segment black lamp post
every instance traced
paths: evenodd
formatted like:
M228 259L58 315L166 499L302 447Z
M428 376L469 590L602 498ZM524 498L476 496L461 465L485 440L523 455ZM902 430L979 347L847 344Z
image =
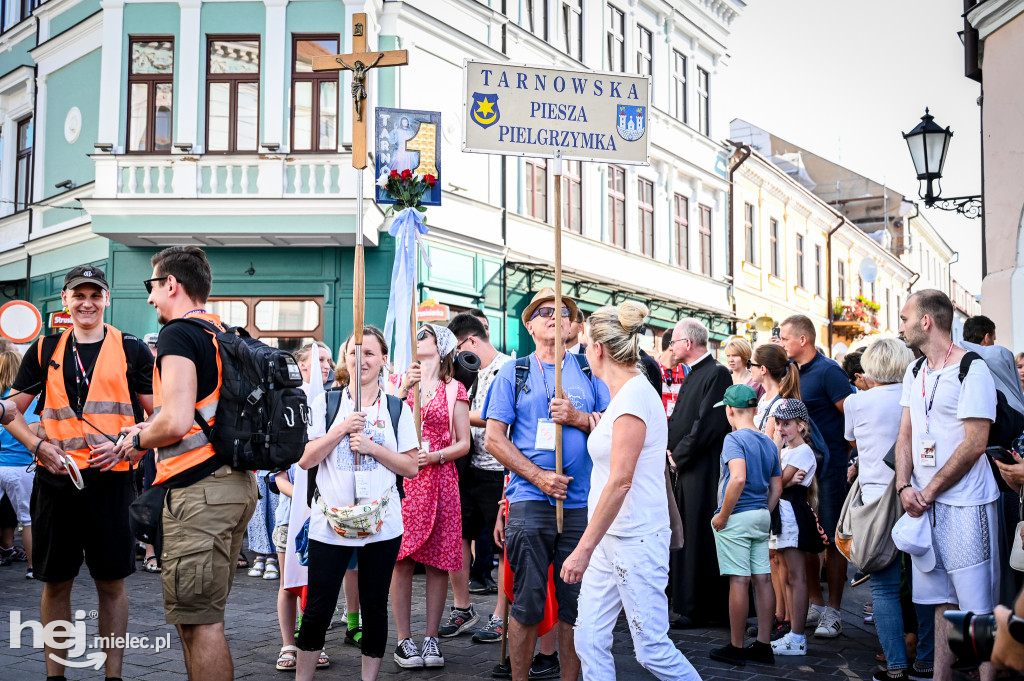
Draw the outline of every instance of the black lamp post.
M981 195L941 198L941 177L949 143L953 133L948 127L944 128L936 124L927 109L919 124L908 133L903 134L913 161L919 182L926 182L925 194L918 193L924 201L926 206L959 213L969 218L980 217L983 205ZM938 191L933 192L933 182Z

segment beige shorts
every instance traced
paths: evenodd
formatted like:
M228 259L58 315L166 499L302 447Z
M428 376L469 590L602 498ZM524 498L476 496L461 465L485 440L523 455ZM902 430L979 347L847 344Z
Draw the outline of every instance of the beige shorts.
M273 543L278 553L287 553L288 543L288 538L289 524L284 524L275 527L272 534Z
M223 622L226 602L233 580L246 526L255 509L258 493L254 475L223 466L214 473L187 487L169 490L163 512L162 585L167 624L191 625Z

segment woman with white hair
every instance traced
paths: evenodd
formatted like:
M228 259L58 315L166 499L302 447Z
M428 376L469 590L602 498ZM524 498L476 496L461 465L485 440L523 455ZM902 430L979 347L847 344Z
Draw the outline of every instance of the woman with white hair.
M902 340L880 339L871 344L864 352L860 360L867 389L849 396L844 403L845 419L845 437L858 450L861 497L864 503L875 501L887 490L895 472L884 463L885 456L897 440L903 409L900 405L903 380L907 367L913 360L913 354ZM885 654L887 670L876 672L874 680L896 680L930 678L934 652L934 615L932 606L916 605L918 625L918 646L914 666L909 671L900 598L901 569L903 561L901 553L892 564L871 574L871 588L874 605L874 621L878 637Z
M668 637L668 603L665 591L668 581L670 531L664 455L669 437L661 399L639 368L639 336L649 309L640 303L628 301L619 306L604 306L590 316L590 342L585 353L595 376L606 383L612 397L607 409L588 437L588 451L593 461L588 509L589 523L577 546L564 563L560 575L568 585L582 581L574 642L585 681L611 680L616 678L612 647L613 629L621 610L625 608L638 662L659 679L697 679L701 677Z

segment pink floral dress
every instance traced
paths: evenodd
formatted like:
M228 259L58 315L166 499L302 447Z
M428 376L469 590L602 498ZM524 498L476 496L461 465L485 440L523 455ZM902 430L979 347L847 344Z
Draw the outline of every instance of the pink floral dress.
M404 533L398 560L408 558L444 571L456 571L462 568L461 527L461 509L458 474L454 462L447 461L442 465L431 464L421 469L415 477L404 481L405 497L402 502ZM469 401L466 388L453 378L443 389L439 389L429 403L421 406L423 437L430 442L430 451L437 451L450 445L452 440L449 423L447 390L457 390L456 401ZM411 391L405 400L412 407L414 395Z

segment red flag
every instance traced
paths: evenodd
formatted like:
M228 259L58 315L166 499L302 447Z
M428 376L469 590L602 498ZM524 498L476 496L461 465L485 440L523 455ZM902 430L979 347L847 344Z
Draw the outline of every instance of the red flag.
M542 636L550 631L558 621L558 605L555 595L554 575L553 566L549 566L548 579L544 616L539 625L538 635ZM507 545L503 553L502 568L503 588L509 602L513 602L513 572L507 558ZM507 499L504 512L507 519ZM506 485L509 480L506 476Z

